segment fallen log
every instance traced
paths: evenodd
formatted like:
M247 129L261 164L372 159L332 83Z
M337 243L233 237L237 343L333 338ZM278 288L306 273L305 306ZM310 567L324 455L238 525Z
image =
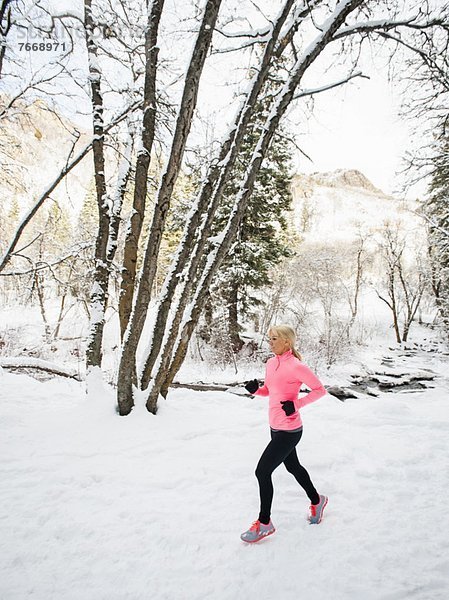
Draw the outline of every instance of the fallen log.
M72 369L43 360L31 357L15 357L13 358L0 358L0 367L8 371L35 370L49 373L55 375L74 379L81 382L83 379L80 373Z

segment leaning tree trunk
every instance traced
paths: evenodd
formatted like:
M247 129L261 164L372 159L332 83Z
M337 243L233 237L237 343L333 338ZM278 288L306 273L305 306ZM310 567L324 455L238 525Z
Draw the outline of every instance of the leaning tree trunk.
M118 164L118 172L115 192L112 203L110 217L109 239L107 253L107 261L109 272L117 250L120 225L120 217L124 200L132 170L132 156L134 140L129 121L127 124L127 133L123 149L120 152L121 157Z
M348 0L339 4L332 15L325 23L321 32L298 60L287 82L279 95L262 131L261 136L253 154L244 179L239 187L241 191L238 195L227 226L218 238L215 250L209 255L207 265L199 282L193 299L186 313L176 344L171 363L167 368L170 353L164 353L158 363L158 369L153 381L146 405L148 410L155 414L157 410L157 401L160 394L166 394L169 386L172 382L185 357L190 339L200 316L206 296L214 276L226 255L237 233L242 218L253 189L254 183L264 157L281 119L293 99L295 91L306 71L332 39L333 36L349 14L364 2L361 0ZM174 313L179 311L179 305Z
M156 271L158 256L163 233L173 191L181 166L188 134L190 131L194 110L196 106L200 78L211 42L221 0L208 0L207 3L185 79L183 93L176 122L169 158L161 179L145 254L131 316L124 338L118 376L117 394L120 414L129 414L133 405L132 386L135 370L136 352L145 321L151 296L151 291Z
M95 265L90 300L90 308L91 320L86 355L87 368L100 366L102 358L102 341L108 293L109 273L107 266L107 253L109 233L110 217L106 199L106 188L104 146L103 99L101 89L101 74L99 70L94 34L95 24L92 14L92 0L84 0L84 11L87 51L89 66L89 75L93 116L93 126L94 140L92 146L93 151L96 195L99 220L95 251Z
M160 352L164 335L167 328L167 321L175 290L179 284L181 274L186 271L185 282L182 291L182 297L177 307L173 321L169 326L172 332L163 351L162 364L166 364L170 356L190 292L191 286L196 274L210 234L211 225L236 159L258 97L267 78L271 61L279 35L294 2L287 0L273 27L271 36L266 44L262 58L246 98L222 144L216 164L211 168L191 212L188 217L185 231L172 267L165 280L155 323L150 336L151 340L142 374L141 385L145 391L149 383L152 371ZM304 19L311 9L306 5L303 10L297 13L296 19Z
M159 25L164 3L164 0L154 0L148 15L147 27L145 37L145 72L141 148L137 157L135 173L135 183L132 212L126 235L124 253L119 308L120 328L122 339L130 319L136 276L138 247L145 213L146 198L148 189L148 175L155 132L156 114L156 79L159 49L157 45Z

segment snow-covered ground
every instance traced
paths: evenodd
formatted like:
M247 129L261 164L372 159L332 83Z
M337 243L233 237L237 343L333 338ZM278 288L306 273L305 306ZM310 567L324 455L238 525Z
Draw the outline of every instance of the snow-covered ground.
M316 527L306 523L308 500L284 468L276 470L273 515L276 534L254 546L243 543L238 537L258 515L258 492L253 470L269 438L265 400L218 392L172 391L155 417L138 406L128 418L116 416L111 391L100 388L88 399L80 382L59 378L41 383L27 376L2 372L0 376L0 451L1 455L0 552L0 599L5 600L204 600L294 600L447 600L449 592L449 518L446 507L449 484L449 397L446 361L422 356L410 368L431 368L439 373L434 389L359 398L341 402L329 395L302 410L305 432L297 450L319 490L330 497L323 522Z

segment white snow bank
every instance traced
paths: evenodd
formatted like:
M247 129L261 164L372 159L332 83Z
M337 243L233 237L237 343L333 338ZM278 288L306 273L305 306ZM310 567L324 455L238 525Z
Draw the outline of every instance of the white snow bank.
M112 409L113 396L96 387L86 396L83 385L65 378L41 383L27 376L3 373L0 390L0 451L2 457L0 487L0 597L10 600L148 600L230 600L256 598L260 600L360 600L446 600L449 578L447 490L449 486L447 438L449 434L448 390L441 387L421 393L381 396L340 402L328 396L303 409L304 435L299 445L299 456L318 488L330 498L323 523L311 527L306 520L308 500L284 468L276 470L273 518L277 532L254 547L240 541L239 536L258 515L258 492L253 470L269 438L266 420L266 400L243 398L223 392L172 391L155 417L139 407L128 417L118 417Z

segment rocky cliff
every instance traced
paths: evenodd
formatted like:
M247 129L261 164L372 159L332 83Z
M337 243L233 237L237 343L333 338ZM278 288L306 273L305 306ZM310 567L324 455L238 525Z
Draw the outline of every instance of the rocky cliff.
M356 170L339 170L329 173L297 174L292 181L293 207L293 224L299 234L308 241L333 240L351 240L361 234L366 235L382 231L387 224L411 230L423 231L423 222L416 214L417 203L388 196L373 185L365 175Z
M304 174L299 174L295 176L293 183L294 188L297 194L306 193L314 188L318 186L334 188L353 188L361 192L375 195L381 197L387 197L384 193L373 185L365 175L359 171L354 169L350 170L339 169L332 172L316 172L308 175Z

